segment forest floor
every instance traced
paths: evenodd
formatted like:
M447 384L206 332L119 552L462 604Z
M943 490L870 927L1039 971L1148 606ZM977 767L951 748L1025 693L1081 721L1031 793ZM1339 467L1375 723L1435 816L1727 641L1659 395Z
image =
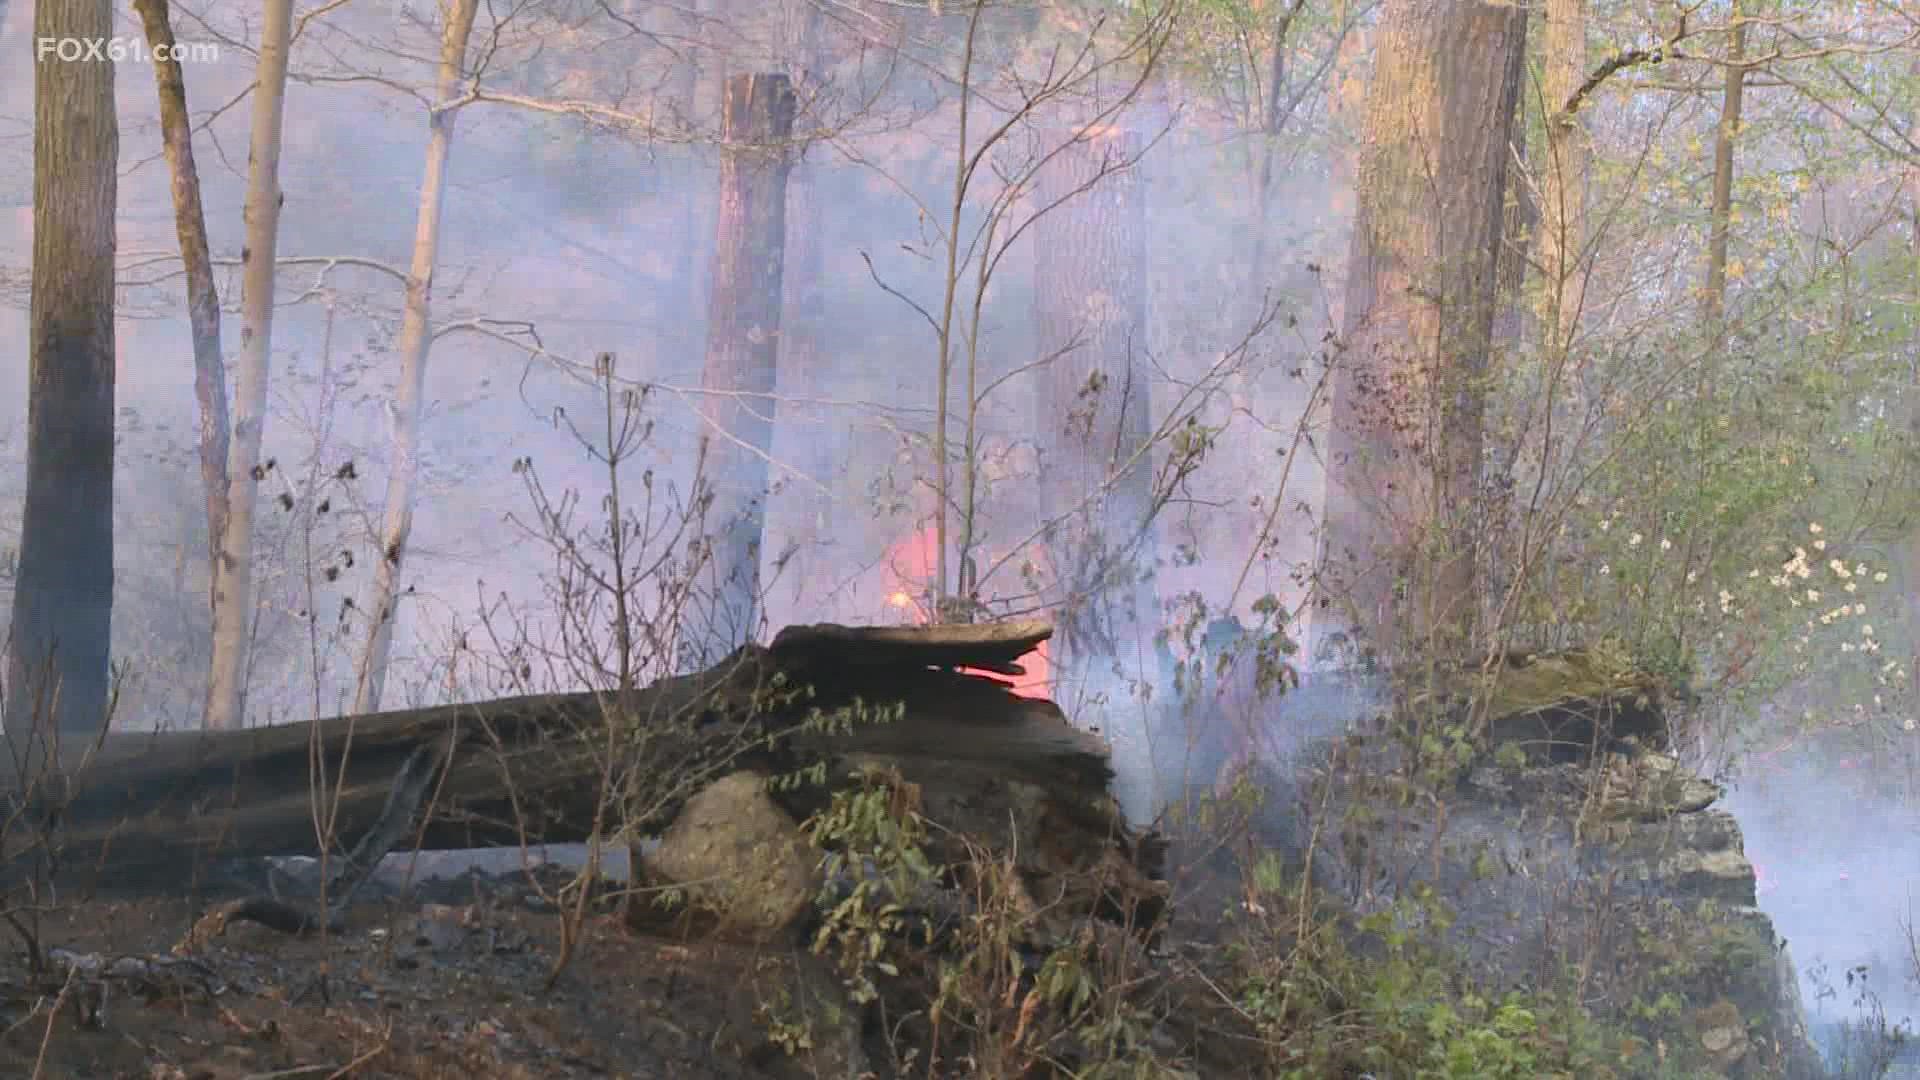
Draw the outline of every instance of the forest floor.
M321 1080L327 1078L783 1077L807 1074L770 1041L761 1018L765 1004L799 979L806 960L791 944L761 947L638 935L609 914L589 915L584 940L550 989L547 984L561 950L561 919L524 874L472 875L423 882L403 900L393 895L358 904L338 934L293 936L238 922L193 957L198 966L171 964L179 992L155 992L154 979L109 978L67 985L65 1008L53 1009L62 977L33 975L19 947L0 960L0 1076L161 1080ZM166 957L204 908L181 900L64 902L42 917L39 933L46 946L105 959ZM87 1018L103 985L107 992L97 1017Z

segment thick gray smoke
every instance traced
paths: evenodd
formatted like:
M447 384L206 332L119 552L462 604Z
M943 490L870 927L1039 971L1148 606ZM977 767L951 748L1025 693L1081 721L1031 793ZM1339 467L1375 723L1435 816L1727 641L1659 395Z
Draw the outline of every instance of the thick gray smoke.
M1744 770L1724 804L1739 819L1759 881L1759 903L1788 942L1802 981L1802 996L1814 1027L1859 1019L1855 987L1848 986L1847 972L1865 965L1870 990L1880 998L1889 1022L1920 1021L1920 984L1916 984L1914 939L1909 932L1920 909L1920 817L1910 800L1888 790L1888 781L1901 788L1906 763L1871 754L1834 752L1811 741L1777 753L1766 763Z

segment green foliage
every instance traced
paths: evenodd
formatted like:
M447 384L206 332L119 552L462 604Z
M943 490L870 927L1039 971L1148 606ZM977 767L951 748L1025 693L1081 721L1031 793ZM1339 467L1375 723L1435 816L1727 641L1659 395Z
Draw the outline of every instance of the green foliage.
M810 819L804 828L814 843L825 851L820 924L811 946L814 954L832 957L855 1004L866 1004L879 998L876 976L899 976L899 969L889 952L893 942L903 934L905 906L937 877L923 849L928 825L918 812L900 803L903 781L870 774L859 788L835 792L828 808Z

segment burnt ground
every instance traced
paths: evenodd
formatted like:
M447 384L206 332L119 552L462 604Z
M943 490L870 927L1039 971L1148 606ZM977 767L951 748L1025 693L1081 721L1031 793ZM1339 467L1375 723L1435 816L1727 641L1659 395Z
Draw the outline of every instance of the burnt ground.
M425 883L410 896L360 904L337 935L292 936L237 923L186 964L73 983L51 1024L49 1007L64 981L60 975L33 976L22 948L10 948L0 963L0 1077L30 1077L43 1053L42 1077L240 1080L346 1077L788 1077L811 1072L769 1042L759 1009L801 978L799 950L642 935L607 914L590 915L585 940L551 989L545 985L560 947L560 919L519 874ZM165 957L205 907L180 900L102 901L64 904L44 917L40 932L47 945L136 967L140 958ZM90 1024L87 1016L105 984L104 1010Z
M52 908L38 927L46 949L122 967L120 973L65 981L57 969L35 976L17 935L0 926L0 1077L82 1078L168 1080L320 1080L324 1078L713 1078L849 1077L849 1055L833 1044L790 1055L775 1037L780 1021L823 1015L819 990L834 977L793 938L762 946L632 928L609 904L588 916L583 941L550 989L547 983L561 949L561 919L550 900L573 873L555 864L526 871L480 871L408 884L382 872L336 934L298 936L236 922L185 960L168 955L214 902L173 899L67 901ZM1168 1049L1200 1046L1197 1076L1255 1075L1241 1035L1224 1040L1214 982L1177 979L1201 1000L1169 1006ZM870 1024L863 1052L885 1054L884 1038ZM1211 940L1222 928L1214 919L1186 924ZM1184 967L1163 952L1155 968Z

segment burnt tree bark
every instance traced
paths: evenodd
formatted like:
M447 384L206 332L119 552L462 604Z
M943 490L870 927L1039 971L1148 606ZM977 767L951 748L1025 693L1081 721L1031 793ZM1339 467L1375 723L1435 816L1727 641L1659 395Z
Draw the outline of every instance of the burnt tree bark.
M1326 506L1317 590L1339 624L1323 631L1357 632L1383 660L1417 643L1445 652L1464 648L1475 632L1474 541L1470 529L1458 527L1477 496L1483 435L1484 381L1494 325L1512 120L1519 100L1510 65L1524 45L1527 13L1521 8L1469 0L1392 0L1384 15L1358 170L1358 199L1343 317L1345 351L1333 384Z
M795 100L789 79L783 74L734 75L725 82L719 204L712 266L707 347L702 377L705 423L700 450L713 500L705 516L713 543L713 589L708 641L722 649L753 639L759 621L760 563L774 406L773 394L780 333L788 171Z
M19 757L28 744L50 736L93 736L107 722L114 546L113 511L115 392L115 268L118 138L112 63L63 62L49 55L35 63L34 210L26 496L6 667L4 726L17 761L32 771L40 751ZM113 34L109 0L41 0L34 8L35 39L103 41Z
M1044 448L1040 471L1041 505L1050 514L1085 505L1058 528L1047 546L1061 592L1060 638L1051 656L1054 671L1069 682L1095 664L1150 656L1155 617L1152 590L1139 582L1153 555L1148 538L1153 500L1153 472L1149 444L1152 427L1147 364L1145 199L1134 163L1141 152L1139 135L1110 125L1087 130L1040 173L1040 205L1054 207L1035 222L1036 321L1042 366L1034 420Z

